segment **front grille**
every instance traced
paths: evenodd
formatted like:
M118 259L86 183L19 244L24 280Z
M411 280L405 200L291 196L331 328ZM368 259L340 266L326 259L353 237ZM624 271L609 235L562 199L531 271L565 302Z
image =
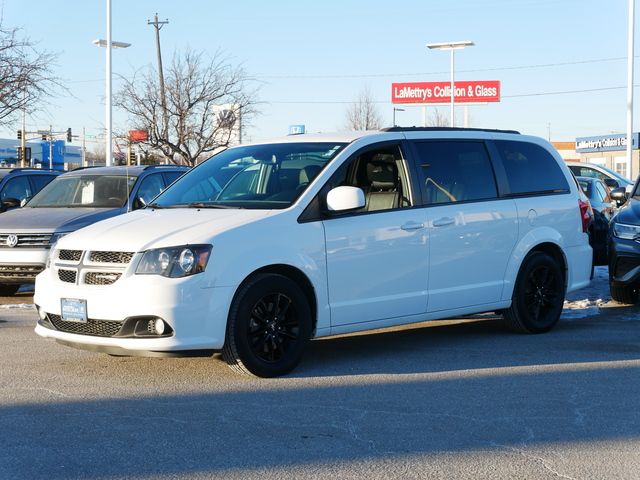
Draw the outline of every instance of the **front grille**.
M116 282L120 277L122 273L116 272L86 272L84 283L90 285L110 285Z
M98 251L94 251L90 253L89 260L96 263L106 263L127 264L130 262L134 254L135 253L129 252L120 252Z
M60 250L58 254L58 258L59 260L68 261L79 262L82 254L82 250Z
M0 234L0 248L10 248L31 247L49 247L49 244L52 234L42 234L36 233L32 234L20 233L15 234L18 240L16 245L12 247L7 246L7 238L12 234Z
M44 264L33 264L31 265L0 265L0 279L7 278L19 278L32 280L38 274L44 270Z
M110 337L116 335L120 330L123 324L122 322L116 321L88 319L86 323L78 322L71 322L62 320L61 316L53 314L48 314L48 319L56 329L63 332L88 335L106 337Z
M70 283L76 283L77 273L77 271L73 270L59 269L58 271L58 275L59 279L63 282Z

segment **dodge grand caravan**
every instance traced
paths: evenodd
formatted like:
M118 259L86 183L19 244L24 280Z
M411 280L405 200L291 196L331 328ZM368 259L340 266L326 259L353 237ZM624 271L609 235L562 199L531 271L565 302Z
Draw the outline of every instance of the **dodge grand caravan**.
M559 319L566 293L590 284L592 251L588 241L589 204L581 199L569 169L548 142L507 130L395 128L382 131L327 135L298 135L259 144L238 146L217 154L190 171L143 209L95 224L59 239L45 271L36 278L35 302L40 317L35 333L70 346L119 355L193 355L220 352L227 363L240 372L269 377L287 373L298 364L311 338L483 312L502 311L506 327L521 333L548 332Z

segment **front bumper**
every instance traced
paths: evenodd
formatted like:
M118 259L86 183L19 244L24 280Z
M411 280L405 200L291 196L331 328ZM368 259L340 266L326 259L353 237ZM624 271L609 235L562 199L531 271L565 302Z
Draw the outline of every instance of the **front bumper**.
M611 236L609 240L609 270L610 282L615 286L619 286L636 285L640 284L640 243L634 240L620 238Z
M14 284L33 283L37 275L44 270L45 266L50 250L43 248L0 248L0 284Z
M221 349L224 343L228 310L234 291L231 287L209 287L201 274L176 280L154 275L125 275L112 285L76 285L60 282L49 268L36 278L34 301L43 319L36 324L35 332L42 337L50 338L75 347L124 355L154 355L162 353L194 353L198 351L212 352ZM61 302L62 298L86 299L87 323L61 322ZM139 323L151 319L162 319L168 327L169 334L157 335L145 334Z

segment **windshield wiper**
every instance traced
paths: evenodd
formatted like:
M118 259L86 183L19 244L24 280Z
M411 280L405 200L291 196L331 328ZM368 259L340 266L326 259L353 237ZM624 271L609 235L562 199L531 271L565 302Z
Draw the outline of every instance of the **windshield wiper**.
M209 202L193 202L188 204L188 208L202 208L225 209L235 209L239 207L221 204L217 204Z
M145 208L160 209L167 208L157 203L152 203L147 205L146 204Z

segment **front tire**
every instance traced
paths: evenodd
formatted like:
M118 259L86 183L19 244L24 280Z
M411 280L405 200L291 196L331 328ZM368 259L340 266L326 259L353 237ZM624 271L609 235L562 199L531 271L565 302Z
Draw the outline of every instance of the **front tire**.
M610 291L612 299L619 303L624 304L633 304L637 303L639 298L640 294L638 287L626 285L622 286L617 286L610 283Z
M552 329L559 320L564 303L565 291L563 274L556 260L548 254L541 252L533 252L524 260L517 277L512 298L511 307L503 312L504 323L510 330L521 333L543 333Z
M254 375L260 377L273 377L283 375L294 369L301 359L305 348L310 339L312 330L312 316L308 301L304 293L296 283L287 277L275 274L258 274L246 281L239 289L232 303L228 317L226 337L222 353L223 358L231 368L241 373Z

